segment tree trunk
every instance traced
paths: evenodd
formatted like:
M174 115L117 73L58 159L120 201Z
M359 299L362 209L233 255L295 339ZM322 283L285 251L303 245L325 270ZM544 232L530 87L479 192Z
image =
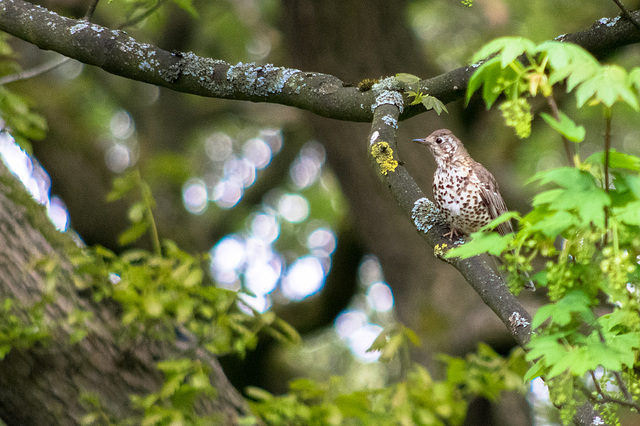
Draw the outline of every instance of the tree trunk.
M123 346L117 334L122 328L118 317L108 303L95 304L89 291L78 291L73 283L69 255L80 253L69 234L58 233L50 223L42 206L37 205L1 162L0 165L0 300L10 299L14 301L13 315L28 324L34 317L28 308L45 299L44 318L40 326L50 336L31 344L22 336L12 343L14 347L0 363L0 418L8 425L78 425L91 407L82 400L85 395L98 396L101 408L114 420L135 416L130 401L130 395L145 395L158 390L164 378L155 366L156 361L186 357L198 359L211 370L210 379L217 392L217 398L200 401L197 408L199 413L217 416L226 424L236 423L238 416L248 413L246 402L228 382L216 359L199 348L187 345L181 347L143 337ZM69 344L72 328L69 324L69 314L79 309L93 315L85 322L89 334L77 344ZM5 314L0 323L2 334L16 327ZM53 267L47 272L36 263L45 259Z

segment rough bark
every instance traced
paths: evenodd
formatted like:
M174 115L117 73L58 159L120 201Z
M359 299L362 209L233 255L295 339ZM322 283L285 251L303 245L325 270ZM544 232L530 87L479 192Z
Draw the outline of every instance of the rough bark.
M158 390L164 378L154 365L159 360L187 357L198 359L211 369L210 381L219 393L216 399L200 401L198 411L204 414L214 414L226 423L235 423L239 416L248 412L245 401L228 382L215 358L196 347L186 344L179 346L142 337L123 345L117 335L122 329L117 315L109 304L96 304L88 292L79 292L73 285L69 255L79 251L69 235L58 233L49 222L43 207L36 204L1 162L0 165L0 300L13 299L16 308L13 313L24 322L29 323L28 308L47 296L44 322L51 337L29 346L12 349L0 363L0 418L8 425L78 425L89 408L82 400L83 395L90 393L97 395L106 412L119 419L135 415L130 402L130 395L145 395ZM87 322L88 335L77 344L69 344L71 329L65 322L73 309L90 312L92 316ZM51 276L38 268L37 261L45 259L55 259L59 269Z

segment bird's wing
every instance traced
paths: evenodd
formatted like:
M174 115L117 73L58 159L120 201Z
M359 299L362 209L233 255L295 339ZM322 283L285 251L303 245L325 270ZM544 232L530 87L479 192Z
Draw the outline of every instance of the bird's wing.
M504 201L500 194L498 185L495 179L491 173L479 163L475 163L474 170L480 182L480 195L483 202L488 208L491 219L495 219L504 213L508 211ZM514 231L510 220L498 225L496 228L500 235L504 235Z

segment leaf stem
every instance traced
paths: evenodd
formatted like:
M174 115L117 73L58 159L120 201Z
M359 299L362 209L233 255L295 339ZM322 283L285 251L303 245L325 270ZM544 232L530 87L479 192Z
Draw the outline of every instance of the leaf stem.
M605 125L604 148L605 152L604 163L604 190L608 197L609 194L609 170L610 156L611 134L611 107L605 107ZM607 239L608 233L607 231L609 222L609 211L608 206L604 206L604 211L605 215L604 220L605 231L604 236L604 245L608 244L607 243Z
M569 165L573 163L573 167L578 167L578 163L576 159L572 153L570 142L565 136L561 136L562 138L563 144ZM552 95L546 97L547 102L551 109L553 115L556 121L560 122L559 110L555 101Z
M162 253L157 227L153 213L153 209L155 206L155 202L153 198L151 189L148 184L144 181L142 179L139 172L137 174L138 184L140 189L142 200L145 206L146 214L147 219L151 228L150 231L150 235L154 253L155 254L161 257Z
M151 236L153 248L156 255L161 256L162 254L161 246L160 242L157 228L154 216L153 215L151 202L145 196L145 204L146 206L148 219L151 227ZM150 191L148 187L146 188Z

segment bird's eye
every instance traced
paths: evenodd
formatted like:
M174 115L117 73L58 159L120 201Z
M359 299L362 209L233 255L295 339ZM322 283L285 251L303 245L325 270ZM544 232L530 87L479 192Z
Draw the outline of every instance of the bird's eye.
M440 137L437 137L439 138L435 138L437 139L435 140L437 144L441 144L443 141L444 140Z

